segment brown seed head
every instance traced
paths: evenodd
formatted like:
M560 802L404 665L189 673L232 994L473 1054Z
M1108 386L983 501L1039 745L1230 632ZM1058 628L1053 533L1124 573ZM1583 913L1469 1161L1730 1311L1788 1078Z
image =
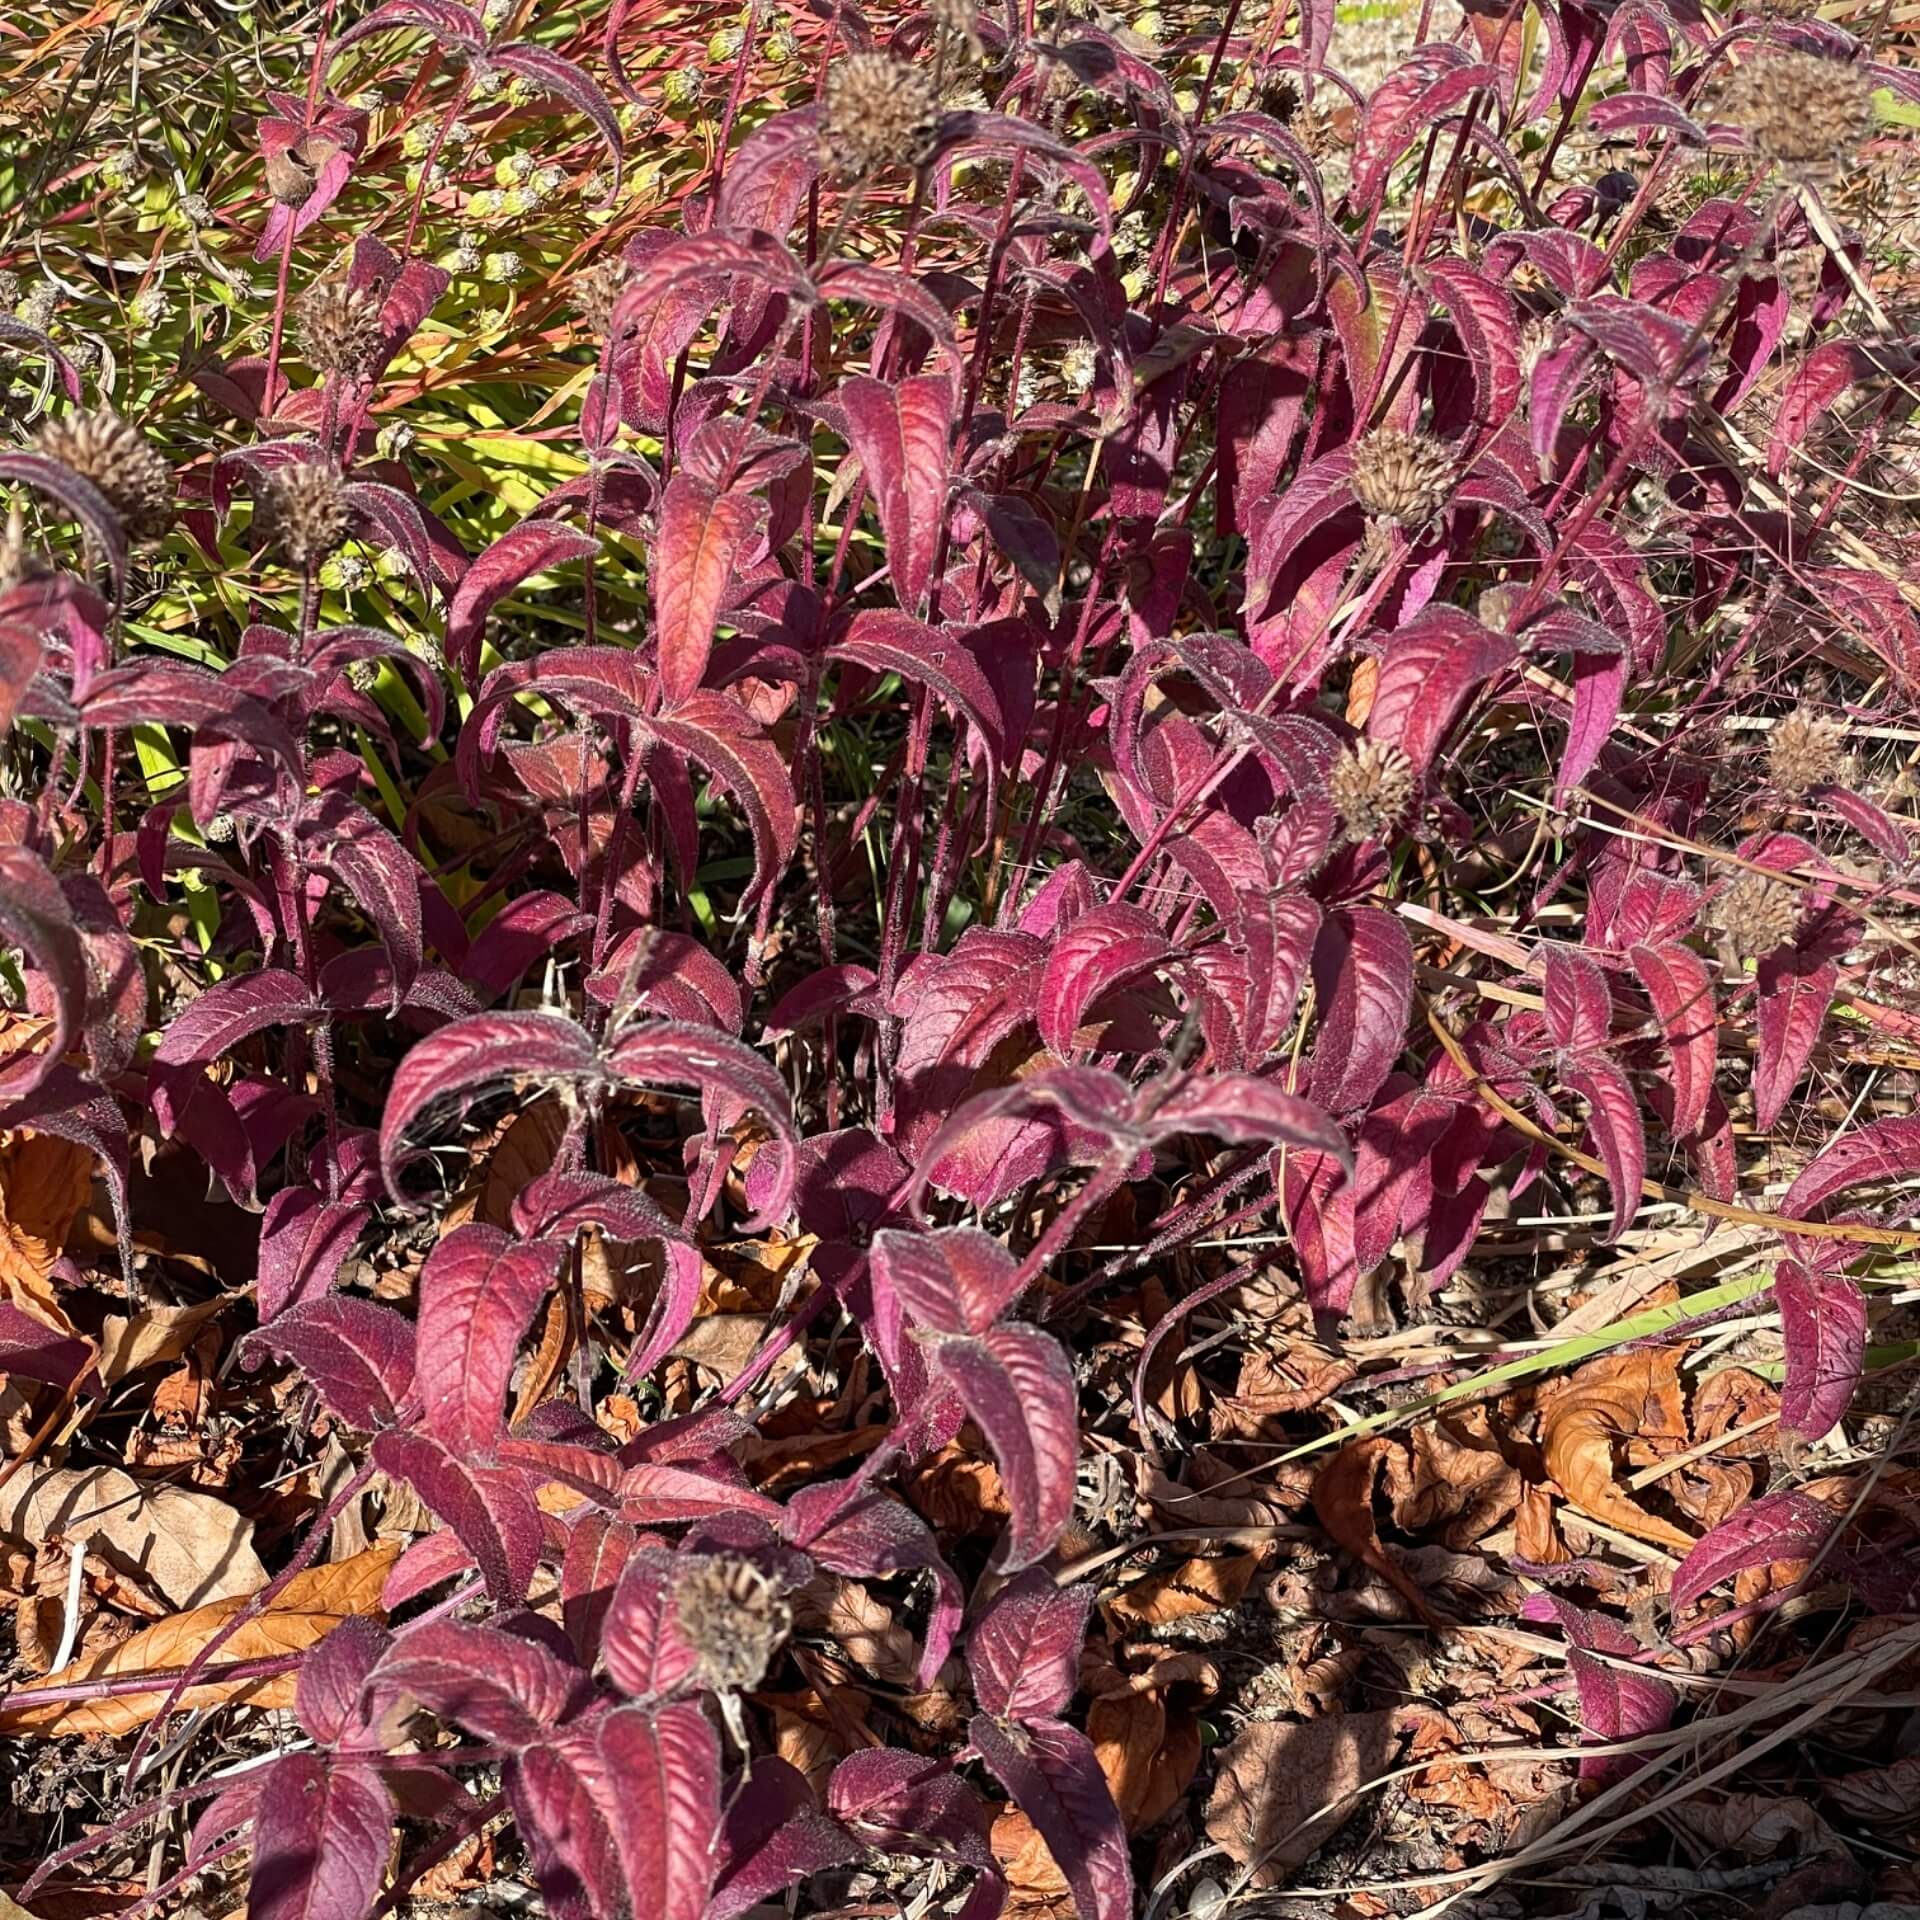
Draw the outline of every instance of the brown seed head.
M35 449L93 483L120 518L130 539L157 539L167 532L174 518L173 475L166 461L139 431L110 410L103 409L47 420L36 437Z
M381 311L384 303L379 289L372 287L355 289L342 279L319 281L304 292L295 308L295 332L303 358L317 373L357 380L367 378L376 364L382 339Z
M293 564L302 568L324 558L341 544L348 530L350 514L344 484L337 468L327 459L305 459L275 471L267 481L261 501L269 535Z
M1348 838L1355 842L1388 835L1405 815L1416 785L1413 765L1398 747L1364 738L1341 753L1328 774L1328 794Z
M1754 154L1790 172L1810 173L1828 169L1851 154L1872 133L1875 123L1872 80L1864 68L1804 51L1782 50L1753 57L1732 75L1720 110L1724 118L1743 129Z
M1797 892L1785 882L1755 871L1743 871L1714 902L1711 916L1738 958L1761 959L1792 939L1801 917Z
M937 126L937 101L929 80L916 69L890 55L877 52L850 53L829 69L824 89L818 152L824 169L843 178L863 179L889 166L918 167L928 156Z
M594 335L604 336L608 330L615 305L631 276L626 263L616 256L600 259L574 276L569 287L571 304L584 326Z
M749 1561L728 1556L697 1556L686 1560L674 1583L675 1619L682 1635L700 1657L703 1683L715 1689L748 1689L763 1679L774 1654L791 1627L791 1611L780 1598L773 1582Z
M1844 728L1801 707L1775 725L1768 736L1769 773L1773 784L1788 795L1799 796L1833 780L1838 770Z
M1430 435L1383 427L1364 436L1353 447L1350 483L1354 496L1371 516L1408 529L1424 526L1444 505L1456 479L1457 465L1451 450Z

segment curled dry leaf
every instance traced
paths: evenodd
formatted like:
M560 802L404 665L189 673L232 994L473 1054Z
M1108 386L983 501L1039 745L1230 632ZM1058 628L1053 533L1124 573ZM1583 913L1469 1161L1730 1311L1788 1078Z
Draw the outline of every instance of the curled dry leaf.
M1388 1456L1397 1450L1393 1441L1377 1436L1355 1441L1339 1450L1316 1477L1313 1490L1314 1510L1331 1539L1395 1588L1419 1620L1432 1627L1440 1624L1417 1585L1386 1551L1379 1538L1373 1510L1373 1494L1377 1477Z
M214 1666L305 1652L351 1616L380 1614L379 1591L400 1549L396 1543L376 1546L346 1562L309 1569L293 1578L263 1612L236 1628L217 1653ZM43 1683L50 1688L151 1672L172 1676L186 1665L247 1602L238 1595L164 1619L104 1653L68 1665ZM140 1728L160 1710L169 1687L162 1683L154 1691L111 1695L97 1700L33 1702L33 1689L16 1691L0 1714L0 1732L11 1735L115 1737ZM296 1675L292 1672L248 1680L211 1680L189 1688L176 1705L182 1710L240 1703L268 1709L290 1708L294 1702Z
M1004 1911L1009 1920L1078 1920L1072 1893L1039 1832L1025 1814L1008 1805L995 1817L989 1843L1008 1885L1008 1902Z
M0 1534L34 1543L55 1536L91 1543L111 1562L146 1581L171 1605L188 1608L244 1596L265 1587L268 1577L252 1546L252 1524L227 1504L208 1495L166 1485L143 1485L118 1468L55 1469L0 1487Z
M50 1276L73 1224L91 1193L94 1158L86 1148L54 1134L20 1132L0 1136L0 1295L62 1335L72 1336L76 1330L56 1296Z
M177 1360L195 1344L203 1328L231 1303L224 1295L189 1306L153 1306L133 1316L107 1315L101 1336L99 1366L103 1381L109 1386L144 1367Z
M1616 1479L1615 1448L1628 1440L1649 1437L1685 1439L1684 1417L1679 1410L1678 1355L1664 1351L1617 1355L1580 1371L1564 1394L1555 1399L1546 1414L1542 1442L1547 1469L1569 1501L1605 1525L1683 1555L1693 1547L1693 1538L1675 1525L1648 1512L1620 1489Z
M1198 1768L1203 1746L1198 1710L1219 1690L1219 1672L1198 1654L1154 1648L1144 1672L1104 1664L1087 1685L1092 1696L1086 1731L1129 1833L1141 1833L1162 1819L1184 1796Z

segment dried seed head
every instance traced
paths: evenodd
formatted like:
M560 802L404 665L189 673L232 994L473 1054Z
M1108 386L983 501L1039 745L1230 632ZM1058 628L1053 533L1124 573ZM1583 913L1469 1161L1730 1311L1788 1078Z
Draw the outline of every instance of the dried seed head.
M1338 756L1328 776L1328 796L1341 821L1347 838L1355 842L1385 837L1399 824L1411 802L1416 782L1412 763L1398 747L1364 738Z
M1850 63L1802 51L1782 50L1753 58L1730 78L1721 114L1744 131L1754 154L1791 172L1818 172L1844 159L1872 134L1875 123L1872 80L1865 70Z
M382 294L376 287L353 288L344 279L317 281L300 297L295 309L296 336L305 362L320 374L354 380L365 379L375 367L382 339Z
M216 845L230 843L235 838L236 824L232 815L224 811L215 813L203 825L201 829L203 838L207 843Z
M616 256L599 260L573 277L569 290L573 308L588 331L597 336L604 336L608 330L614 306L631 277L627 264Z
M1452 452L1441 442L1427 434L1382 427L1364 436L1353 448L1350 482L1354 496L1371 516L1405 528L1421 527L1442 508L1454 484L1458 468Z
M929 155L937 124L937 103L931 83L918 70L886 53L856 51L830 67L824 87L819 153L824 169L843 178L863 179L889 166L918 167Z
M699 1654L703 1683L715 1689L748 1689L763 1679L774 1654L791 1627L791 1614L772 1581L749 1561L727 1556L701 1556L688 1559L675 1581L674 1596L676 1622L687 1643Z
M324 558L342 543L348 529L350 517L344 482L335 464L325 459L304 459L273 472L263 490L262 503L269 536L296 567L305 567Z
M139 431L110 410L103 409L47 420L36 437L36 450L92 482L120 518L130 539L158 539L168 531L174 516L173 474L166 461Z
M662 78L662 98L670 109L683 109L693 105L700 99L701 87L697 75L688 69L676 68L668 71Z
M1801 707L1773 726L1768 739L1769 774L1773 784L1787 795L1799 796L1832 780L1838 772L1844 729L1840 724L1822 719L1809 710Z
M1743 871L1714 901L1711 917L1737 956L1744 959L1761 959L1792 939L1801 917L1798 893L1787 883L1759 872Z

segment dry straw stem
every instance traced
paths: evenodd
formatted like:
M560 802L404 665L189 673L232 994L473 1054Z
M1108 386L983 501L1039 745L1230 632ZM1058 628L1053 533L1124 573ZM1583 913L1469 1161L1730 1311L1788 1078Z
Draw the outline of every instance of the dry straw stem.
M1899 1248L1920 1247L1920 1230L1888 1228L1802 1220L1715 1200L1699 1190L1671 1187L1648 1178L1640 1182L1645 1197L1680 1205L1694 1212L1801 1237L1843 1239L1865 1245ZM1472 1091L1498 1115L1528 1139L1545 1146L1597 1177L1607 1178L1606 1164L1540 1128L1481 1079L1461 1044L1430 1003L1422 996L1428 1025L1465 1076Z

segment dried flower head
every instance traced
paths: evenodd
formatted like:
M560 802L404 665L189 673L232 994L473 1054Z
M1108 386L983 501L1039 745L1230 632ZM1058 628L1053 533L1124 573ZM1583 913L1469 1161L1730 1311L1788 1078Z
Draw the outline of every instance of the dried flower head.
M1350 482L1355 499L1373 517L1407 529L1422 526L1443 507L1457 477L1457 464L1451 450L1430 435L1382 427L1362 437L1353 448Z
M1822 719L1806 708L1799 708L1777 723L1770 732L1767 745L1769 772L1773 784L1786 794L1798 796L1831 781L1838 771L1844 728L1838 723Z
M481 264L481 278L496 284L510 284L520 278L523 268L522 256L512 249L486 254Z
M601 259L574 276L569 287L571 304L587 330L597 336L604 336L608 329L614 307L631 276L626 263L616 256Z
M1800 903L1796 890L1783 881L1760 872L1742 871L1713 902L1711 917L1738 958L1759 960L1792 939L1800 919Z
M230 843L235 838L236 824L232 815L224 811L215 813L201 827L203 839L208 843L215 845Z
M382 339L382 295L376 287L355 288L342 278L318 281L306 290L295 305L296 338L307 364L320 374L354 380L365 379L375 367Z
M775 1652L791 1627L791 1614L771 1579L748 1561L730 1556L698 1556L687 1560L674 1585L675 1618L681 1633L699 1656L703 1683L715 1689L748 1689L763 1679Z
M1804 51L1781 50L1752 58L1731 77L1721 108L1723 116L1744 131L1754 154L1791 172L1818 172L1844 159L1872 134L1875 123L1872 80L1864 68Z
M1328 794L1347 837L1355 842L1388 835L1404 816L1413 796L1416 781L1412 763L1398 747L1364 738L1338 755L1328 775Z
M856 51L831 66L824 87L819 152L824 169L843 178L863 179L888 166L918 167L928 156L937 126L937 101L929 80L916 69L886 53Z
M165 460L138 430L110 410L103 409L47 420L36 437L36 450L92 482L120 518L130 539L158 539L171 527L174 511L173 473Z
M348 530L350 516L345 486L337 467L330 460L320 458L299 460L272 473L263 489L261 502L268 533L292 564L303 567L323 559L341 544Z

